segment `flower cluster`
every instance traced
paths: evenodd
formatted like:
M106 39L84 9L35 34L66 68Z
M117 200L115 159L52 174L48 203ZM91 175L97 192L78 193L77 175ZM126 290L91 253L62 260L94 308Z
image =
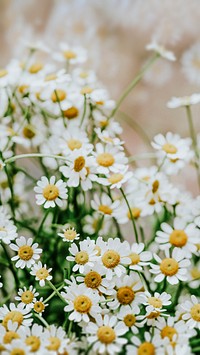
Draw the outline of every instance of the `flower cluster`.
M142 168L135 156L129 157L121 138L122 128L115 118L119 106L138 80L134 80L117 102L110 99L108 92L98 80L95 73L86 67L87 51L83 48L61 43L57 51L51 51L41 44L30 48L28 56L22 61L12 60L0 73L0 249L1 278L0 287L0 354L23 355L32 353L36 355L120 354L173 355L199 353L200 312L199 287L200 266L199 259L200 231L200 196L193 197L180 183L174 181L174 176L184 173L184 169L195 170L200 185L199 157L199 141L193 126L191 106L200 102L199 93L183 98L173 98L168 104L169 108L182 107L186 109L190 130L190 137L182 137L175 133L157 134L152 141L154 165ZM174 54L154 42L146 47L155 52L136 78L140 80L149 67L160 58L175 61ZM50 60L41 62L41 51L49 53Z

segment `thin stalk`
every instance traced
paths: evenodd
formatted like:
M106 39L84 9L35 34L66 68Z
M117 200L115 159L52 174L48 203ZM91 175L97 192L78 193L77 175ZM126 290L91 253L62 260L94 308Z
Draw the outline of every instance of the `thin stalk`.
M56 295L56 293L54 290L49 297L42 302L45 304L52 298ZM58 291L63 288L64 284L63 284L57 288L57 292Z
M45 214L44 215L43 219L42 220L38 229L37 236L36 234L36 239L39 237L41 232L43 228L44 223L50 211L50 209L47 209Z
M82 126L86 113L87 101L86 94L84 94L84 107L82 116L80 124L80 128Z
M65 128L67 127L66 123L66 119L65 118L64 113L61 106L59 97L58 96L57 90L55 88L54 92L56 97L56 99L58 103L61 115L63 119L63 123Z
M46 321L47 320L43 320L45 319L39 315L40 314L34 313L34 316L38 319L39 319L42 324L46 327L47 327L48 329L49 325Z
M56 287L50 282L52 281L47 280L47 281L49 285L54 291L61 300L65 303L66 303L66 301L59 292L57 288L56 290Z
M137 244L138 243L139 243L138 233L137 230L135 221L133 216L132 211L127 198L122 188L120 188L121 192L126 203L129 210L129 211L131 218L132 223L135 236Z
M47 157L56 159L65 160L65 161L67 160L66 157L55 155L47 154L35 153L32 153L28 154L22 154L16 155L12 157L5 160L4 163L7 164L11 163L19 159L27 158L31 158L40 157L40 158Z

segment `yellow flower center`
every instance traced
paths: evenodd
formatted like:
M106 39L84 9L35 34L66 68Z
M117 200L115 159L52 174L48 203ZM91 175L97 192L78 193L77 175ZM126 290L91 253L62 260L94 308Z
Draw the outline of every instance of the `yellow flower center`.
M50 337L49 339L50 343L51 344L47 346L48 351L49 350L56 351L59 349L61 342L59 338L57 337Z
M124 322L127 327L131 327L135 324L136 320L136 319L135 315L131 314L127 314L124 318Z
M108 126L109 122L105 120L106 121L101 121L99 122L101 127L104 128L106 128Z
M97 163L101 166L105 167L109 167L113 165L115 161L115 160L112 154L108 153L103 153L98 155L96 161L97 159Z
M82 146L82 142L79 140L75 139L71 139L67 141L67 146L68 144L69 149L73 151L75 149L80 149Z
M21 299L23 303L28 304L32 302L34 297L34 295L31 291L27 290L28 291L23 292L21 296Z
M29 71L30 74L35 74L42 70L43 68L43 64L42 64L38 62L39 63L35 63L30 66Z
M51 98L52 102L56 103L57 102L65 100L66 96L67 96L65 91L60 89L57 89L53 91L51 95Z
M190 312L192 317L195 321L200 322L200 304L196 304L191 308Z
M89 260L89 256L87 252L85 251L81 251L77 253L75 257L75 262L78 264L82 265L86 264Z
M157 308L162 308L162 302L159 298L153 297L149 297L148 299L148 303L154 307Z
M134 208L131 208L132 215L135 219L139 218L141 213L141 209L136 207L132 207ZM131 215L129 210L127 214L127 215L129 219L131 219Z
M171 342L173 337L176 333L177 335L177 332L175 328L174 327L166 326L161 330L161 337L163 338L168 337L170 340Z
M112 210L109 206L105 205L100 205L98 209L99 211L105 214L110 215L112 214Z
M157 180L155 180L152 185L152 192L155 193L156 193L159 187L159 181Z
M8 331L8 333L7 331L3 338L3 343L5 344L9 344L13 341L11 340L18 339L20 338L18 334L16 332L12 331Z
M57 75L53 73L51 74L50 74L45 77L45 81L51 81L56 79L57 77Z
M104 101L96 101L96 104L99 105L104 105Z
M126 286L124 287L122 287L118 289L117 294L118 302L119 300L120 304L124 305L131 304L135 297L135 293L134 292L130 287Z
M47 278L49 275L49 273L47 269L43 267L44 268L42 268L38 270L37 269L36 276L39 280L43 280Z
M159 311L152 311L154 312L150 312L146 317L148 319L154 319L158 317L159 317L160 313Z
M23 128L23 134L25 138L32 139L36 134L35 128L31 125L30 124L26 126Z
M22 85L18 87L19 92L22 94L23 94L28 90L29 86L27 85Z
M82 88L80 93L84 95L89 94L93 91L93 89L89 87L85 86L87 87L84 87Z
M160 265L160 269L163 274L167 276L171 276L175 275L178 271L179 267L178 263L175 259L171 258L166 258L164 259L163 259Z
M155 348L153 344L149 342L145 342L143 343L139 346L137 354L140 355L154 355L155 353Z
M115 332L111 327L107 326L101 326L98 330L97 332L97 336L100 342L105 344L109 344L113 342L116 338L116 336Z
M97 289L101 283L102 279L101 275L98 273L94 271L92 271L88 273L85 277L84 281L87 287L94 289Z
M8 73L9 72L5 69L1 69L0 72L0 78L1 78L7 75Z
M27 337L25 341L26 345L30 346L31 348L31 352L36 352L40 347L41 343L39 338L35 336L31 336Z
M140 256L136 253L131 253L129 256L129 257L131 260L131 265L135 265L139 263L140 261Z
M79 156L81 157L76 158L74 162L74 168L75 172L80 172L85 166L85 158L83 156Z
M170 235L170 236L169 240L172 245L176 247L182 247L186 245L188 238L187 234L183 231L185 230L173 230L173 231Z
M13 323L16 322L17 322L19 326L22 324L23 320L23 314L21 312L17 311L10 311L4 318L2 322L2 324L7 330L7 324L10 319Z
M63 50L63 54L65 58L65 59L70 60L71 59L75 59L77 57L76 53L70 50L65 50L64 52Z
M43 190L43 195L46 200L49 201L55 200L59 195L59 191L57 187L57 186L50 184L48 184Z
M69 120L77 117L79 113L79 110L75 107L73 106L68 109L63 111L64 116L69 119Z
M167 143L163 145L162 148L166 153L171 154L175 154L177 153L177 149L174 145Z
M149 202L150 205L155 205L155 203L156 203L154 199L151 199Z
M11 350L10 355L25 355L25 353L23 349L19 348L15 348Z
M86 72L81 72L79 75L79 77L84 79L88 77L88 73Z
M69 229L65 231L64 234L65 238L68 240L74 240L75 239L77 235L76 231L72 229Z
M116 251L112 250L107 250L109 251L106 251L102 257L102 261L105 267L109 268L113 268L117 266L119 264L120 260L120 256Z
M38 301L34 304L34 308L35 312L40 313L44 311L45 307L44 303L40 301Z
M195 268L191 269L190 273L193 279L200 279L200 271L197 267L193 267Z
M113 174L108 178L108 180L111 184L115 184L121 181L123 178L124 177L123 174L117 173Z
M90 310L92 306L92 303L90 298L84 295L79 295L81 296L77 296L74 301L74 308L77 312L82 313L89 313Z
M20 247L18 251L18 254L19 258L25 261L27 261L31 259L33 255L33 251L32 247L28 246L29 245L25 245L21 247Z

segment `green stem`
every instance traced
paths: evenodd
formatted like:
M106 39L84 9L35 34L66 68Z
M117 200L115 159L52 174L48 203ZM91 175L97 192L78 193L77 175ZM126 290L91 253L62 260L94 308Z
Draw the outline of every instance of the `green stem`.
M110 118L114 116L119 108L121 104L128 95L137 84L142 78L144 74L155 61L159 58L159 54L157 53L152 56L152 57L140 71L130 84L128 86L117 101L115 107L111 113Z
M63 160L67 161L66 157L55 155L47 154L35 153L31 153L29 154L24 154L16 155L12 157L5 160L4 163L7 164L11 163L19 159L28 158L29 158L42 157L40 158L46 157Z
M54 291L61 300L65 303L66 303L66 301L59 292L58 289L54 288L56 287L50 282L52 281L47 280L47 281L49 285Z
M120 188L122 194L129 210L129 211L131 218L132 223L135 236L137 244L138 243L139 243L138 233L137 230L135 221L133 216L132 211L127 198L122 188Z
M102 215L98 223L97 222L97 227L95 232L97 235L98 237L98 234L100 231L103 225L104 217L104 215Z
M43 301L44 305L46 303L57 294L56 293L54 290L49 297ZM64 284L63 284L57 288L57 292L58 291L63 288Z
M47 209L42 220L38 229L38 231L35 239L37 239L40 235L41 232L43 228L44 223L50 211L50 209Z
M62 110L59 97L58 96L57 90L55 88L54 92L56 97L56 99L58 103L61 115L62 115L64 127L66 128L67 126L66 125L66 121L63 110Z
M86 113L87 101L86 94L84 94L84 107L82 116L80 124L80 128L82 126Z
M39 315L40 314L34 313L34 315L37 319L41 320L40 321L44 326L48 328L49 326L49 325L44 319L44 318Z

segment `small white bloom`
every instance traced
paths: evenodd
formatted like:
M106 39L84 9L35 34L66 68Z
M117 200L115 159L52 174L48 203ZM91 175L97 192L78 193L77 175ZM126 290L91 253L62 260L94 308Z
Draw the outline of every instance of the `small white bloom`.
M1 307L0 308L0 320L2 321L2 325L7 329L9 320L10 320L14 319L18 326L22 325L23 326L29 327L31 324L33 319L31 318L32 316L31 310L29 306L24 307L24 305L17 305L17 307L14 303L10 303L9 306L4 305Z
M93 241L88 238L85 240L80 242L79 245L79 249L75 243L73 243L69 249L69 251L72 256L67 256L66 260L71 261L77 263L74 265L72 270L75 272L79 270L80 273L83 273L86 266L93 267L95 262L97 259L97 251L95 247L94 241Z
M186 301L182 304L181 305L182 310L183 308L184 314L182 315L182 319L186 321L186 326L190 328L196 328L200 330L200 303L197 298L196 296L192 295L191 297L191 301Z
M42 179L37 182L37 186L33 188L36 193L36 202L39 206L40 205L44 204L44 208L54 207L57 205L62 208L63 203L62 199L67 199L67 190L66 186L67 184L60 179L55 183L56 179L55 176L52 176L49 181L44 175L40 178Z
M32 285L27 289L24 285L24 287L23 289L19 289L18 294L19 295L15 297L15 300L20 301L19 305L27 305L31 307L32 309L34 302L35 304L36 298L39 294L33 286Z
M152 41L151 43L146 46L147 51L148 50L152 50L159 54L162 57L170 61L175 61L176 59L176 58L173 52L172 52L168 50L163 46L158 44L156 41Z
M74 228L66 228L68 229L63 229L63 233L58 233L59 236L62 237L62 238L64 242L68 241L66 242L71 242L71 244L74 240L78 240L80 235L79 232L78 234Z
M152 258L152 253L149 251L143 251L145 247L144 243L138 243L140 244L134 243L131 246L130 254L129 256L131 260L131 263L129 267L132 270L142 271L143 267L150 264L149 263L149 262Z
M167 107L170 108L176 108L181 107L188 106L200 103L200 94L196 93L198 94L192 94L191 96L179 97L172 97L172 99L167 103Z
M114 203L109 196L105 193L102 193L101 197L100 197L96 194L94 194L94 198L91 202L91 206L94 210L99 211L97 212L101 214L106 218L110 218L114 217L118 214L119 210L120 202L119 200L115 200Z
M21 268L22 269L26 267L30 268L34 263L35 265L35 261L39 259L42 252L42 248L38 248L38 243L31 244L33 243L33 239L32 238L28 238L28 240L24 239L26 238L22 236L21 237L16 239L16 244L11 243L9 246L11 249L17 252L17 253L18 254L11 258L12 262L17 260L16 265L17 268Z
M31 270L30 274L36 276L36 280L39 281L39 285L42 287L45 286L45 280L49 280L49 282L52 278L52 275L51 277L50 273L52 269L52 268L47 269L47 267L45 263L43 266L40 260L37 264L34 264Z

